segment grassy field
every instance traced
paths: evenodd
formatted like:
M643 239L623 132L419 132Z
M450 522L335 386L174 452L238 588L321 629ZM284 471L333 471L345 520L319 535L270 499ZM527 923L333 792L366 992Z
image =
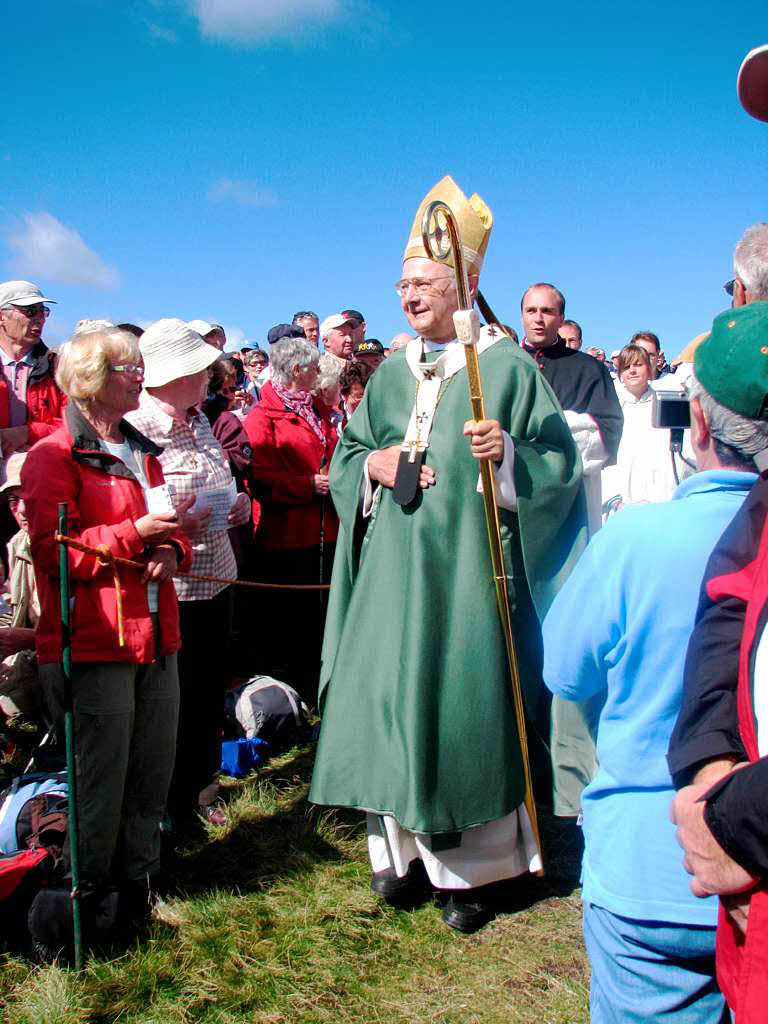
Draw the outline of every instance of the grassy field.
M371 895L364 834L359 814L315 810L306 800L311 763L310 751L293 751L232 792L231 823L224 831L209 830L202 841L168 853L166 866L174 886L159 906L147 936L117 958L91 960L81 977L58 967L33 968L20 957L5 955L0 973L0 1019L9 1024L237 1024L308 1024L401 1022L574 1024L587 1019L588 970L582 944L578 891L573 891L574 851L548 818L541 824L552 870L546 880L531 879L511 890L504 913L474 937L460 936L443 925L436 902L409 913L394 911Z

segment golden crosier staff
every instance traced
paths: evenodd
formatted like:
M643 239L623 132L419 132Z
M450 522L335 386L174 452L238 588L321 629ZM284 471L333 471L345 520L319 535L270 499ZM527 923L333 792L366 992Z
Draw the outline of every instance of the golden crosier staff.
M464 344L471 408L475 422L486 419L477 348L480 330L479 317L472 307L461 241L453 212L446 203L436 200L425 209L421 229L424 248L430 259L447 264L453 255L459 309L453 317L458 339ZM541 861L541 845L532 787L522 689L513 635L493 471L490 460L480 460L485 515L497 601L510 671L514 708L523 764L525 789L524 802L530 821L539 856ZM439 215L445 223L444 227L438 221ZM544 874L542 867L536 874Z

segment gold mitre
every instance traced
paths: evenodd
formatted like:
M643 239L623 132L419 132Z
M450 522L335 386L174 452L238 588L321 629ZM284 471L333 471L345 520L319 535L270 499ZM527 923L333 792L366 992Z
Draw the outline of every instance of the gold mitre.
M429 204L439 199L446 203L451 209L457 222L468 273L480 273L493 224L493 215L485 202L475 193L468 199L450 176L446 176L430 190L422 201L415 217L403 258L405 260L414 257L429 258L422 241L421 225L424 213ZM452 254L447 262L452 266L453 260Z

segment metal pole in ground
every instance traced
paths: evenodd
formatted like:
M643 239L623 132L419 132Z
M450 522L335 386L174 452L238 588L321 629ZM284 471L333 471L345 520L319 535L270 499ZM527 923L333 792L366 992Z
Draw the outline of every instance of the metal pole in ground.
M68 785L68 824L71 870L71 889L75 970L80 973L83 967L83 955L80 907L79 868L79 843L77 815L77 787L73 703L71 672L70 592L69 583L69 552L66 544L60 542L59 549L62 634L62 667L65 683L64 688L66 703L64 719L67 777ZM68 531L68 508L65 502L58 505L59 535L67 536Z

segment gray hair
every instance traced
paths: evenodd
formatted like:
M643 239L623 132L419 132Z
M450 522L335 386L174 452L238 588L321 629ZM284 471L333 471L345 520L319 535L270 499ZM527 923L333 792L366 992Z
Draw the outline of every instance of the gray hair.
M311 343L302 338L285 338L270 346L270 362L272 369L272 374L279 384L286 387L291 383L293 368L298 365L302 371L319 362L319 353L317 348Z
M768 421L749 418L728 409L720 403L692 375L688 385L689 400L697 398L709 425L709 431L715 441L715 452L720 462L724 465L755 471L754 456L768 448Z
M317 393L329 388L335 387L339 381L343 367L338 358L330 354L324 353L319 357L319 374L315 389Z
M748 227L735 248L733 262L733 270L736 277L743 283L753 300L768 300L768 222L759 222Z

